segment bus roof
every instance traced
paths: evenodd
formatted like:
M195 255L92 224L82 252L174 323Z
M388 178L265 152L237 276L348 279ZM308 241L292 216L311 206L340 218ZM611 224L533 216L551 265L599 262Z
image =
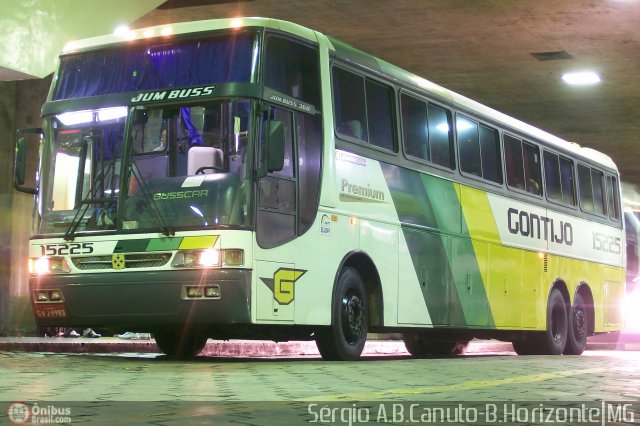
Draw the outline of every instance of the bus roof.
M84 39L68 43L63 50L63 54L113 45L125 42L155 37L170 37L174 35L205 32L223 29L250 27L267 27L287 32L311 41L317 41L319 36L325 38L331 50L358 64L383 74L400 83L414 87L445 100L466 111L474 112L484 118L502 123L511 128L563 150L570 152L606 167L617 170L615 163L608 155L593 149L580 147L577 143L569 142L542 130L443 87L329 36L325 36L306 27L287 21L268 18L252 17L244 17L184 22L154 26Z

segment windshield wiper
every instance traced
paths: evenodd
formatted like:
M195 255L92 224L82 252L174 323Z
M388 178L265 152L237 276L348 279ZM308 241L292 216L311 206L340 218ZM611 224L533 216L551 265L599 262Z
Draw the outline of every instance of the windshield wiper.
M112 196L107 198L96 198L99 188L98 182L114 168L115 160L114 159L108 163L107 167L100 171L91 182L91 189L84 198L77 203L77 211L70 223L69 227L64 234L64 239L67 241L73 241L75 237L75 233L91 204L98 204L103 205L108 203L110 208L111 205L116 203L116 199Z

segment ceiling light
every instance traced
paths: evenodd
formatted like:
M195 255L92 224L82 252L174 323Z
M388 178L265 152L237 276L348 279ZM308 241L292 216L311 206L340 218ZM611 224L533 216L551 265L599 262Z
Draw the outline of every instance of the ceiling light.
M562 78L564 82L570 85L591 85L599 83L601 81L599 75L593 72L588 71L586 72L576 72L564 74Z
M128 34L130 30L127 25L120 25L114 29L114 34L116 35L123 36Z

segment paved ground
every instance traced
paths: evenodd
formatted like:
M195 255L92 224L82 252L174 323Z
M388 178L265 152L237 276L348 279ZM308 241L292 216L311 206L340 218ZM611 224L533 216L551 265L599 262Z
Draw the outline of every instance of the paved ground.
M386 421L395 424L409 424L411 419L425 421L425 411L444 404L472 406L502 405L502 413L518 414L514 408L504 407L505 402L516 401L518 409L535 408L541 404L578 407L585 403L600 406L601 401L636 401L627 412L618 411L618 420L633 420L634 424L640 424L640 412L632 412L640 407L640 351L590 350L580 357L517 356L506 346L492 346L486 342L475 342L467 356L445 359L413 359L401 352L386 356L373 354L375 345L368 348L368 355L361 362L326 362L313 355L277 356L256 358L206 355L185 361L171 360L157 353L70 353L0 351L0 402L0 422L29 413L28 424L36 420L36 413L61 413L74 423L107 424L305 424L312 421L328 424L347 424L351 413L351 424L361 424L356 416L368 414L369 423ZM515 424L544 424L528 417L519 423L513 417L496 419ZM423 417L409 417L412 402ZM454 418L450 424L470 424L463 418ZM210 342L209 347L215 349L217 343ZM387 341L377 346L391 346ZM385 417L378 418L381 408ZM144 345L155 346L147 340Z

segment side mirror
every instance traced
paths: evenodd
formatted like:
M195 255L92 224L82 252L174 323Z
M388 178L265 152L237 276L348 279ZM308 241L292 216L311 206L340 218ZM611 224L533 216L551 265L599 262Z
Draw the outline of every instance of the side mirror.
M25 186L25 178L27 165L28 147L28 142L27 135L36 135L38 138L38 144L43 135L41 128L30 128L28 129L19 129L17 132L18 141L16 146L14 176L14 185L15 189L21 192L35 194L37 189L35 187Z
M278 171L282 170L284 165L285 143L285 129L283 121L274 120L270 120L268 124L269 129L269 133L267 153L267 171L270 172Z

